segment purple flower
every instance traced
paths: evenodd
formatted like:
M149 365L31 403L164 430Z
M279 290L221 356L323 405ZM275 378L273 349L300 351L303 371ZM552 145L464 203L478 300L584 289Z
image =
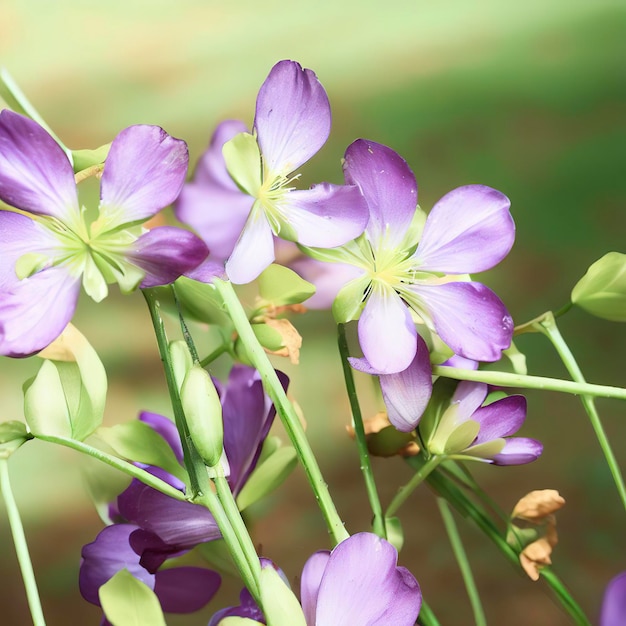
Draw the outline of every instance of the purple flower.
M435 421L426 424L422 420L422 437L431 453L467 460L480 460L498 465L517 465L532 462L540 456L543 450L542 444L534 439L510 436L520 429L526 417L526 401L523 395L507 396L483 406L488 393L488 385L481 383L463 381L458 384L447 408L438 415Z
M510 345L513 327L512 320L503 304L496 295L481 283L469 281L466 273L486 271L505 257L514 242L514 225L510 215L508 199L498 191L481 185L470 185L453 190L437 202L424 222L423 215L417 206L417 185L412 171L400 156L385 146L361 139L351 144L346 151L344 167L346 183L359 185L368 203L370 216L366 231L358 240L335 250L309 252L320 260L348 263L360 269L360 275L341 290L333 308L336 317L342 322L358 318L359 341L369 368L379 373L389 374L405 370L414 359L417 351L417 333L412 312L444 341L459 356L478 361L494 361L500 358L502 350Z
M146 231L140 225L175 199L183 185L188 161L187 145L154 126L133 126L121 131L112 143L102 175L98 215L94 216L79 205L72 165L54 139L34 121L5 109L0 114L0 199L20 211L0 210L0 355L25 356L41 350L58 336L72 318L81 284L94 300L99 301L106 297L109 284L117 282L123 292L170 283L202 262L208 254L207 246L194 235L182 229L165 226Z
M610 581L606 587L601 610L600 621L600 626L622 626L626 621L626 572L621 572Z
M355 534L342 542L331 551L318 551L310 557L303 568L301 579L301 604L308 626L372 626L380 624L392 624L396 626L413 626L419 614L422 600L420 588L415 578L406 568L397 566L397 551L390 543L374 534L365 532ZM213 617L208 626L216 626L220 619L230 616L246 617L265 624L263 615L256 604L244 590L241 597L241 605L222 610Z
M314 73L295 62L285 60L276 64L261 87L257 98L253 134L240 121L228 120L217 127L208 150L199 162L193 182L186 185L175 207L178 218L194 227L209 246L216 257L226 261L226 272L234 283L246 283L256 278L274 259L274 236L306 245L323 248L339 246L356 237L363 231L368 218L365 203L357 187L320 184L308 190L296 190L290 185L300 176L291 174L312 157L328 139L331 121L330 105L325 91Z
M83 547L79 578L79 588L82 595L88 602L100 606L98 593L101 586L121 570L125 569L155 592L165 612L178 613L189 613L197 611L210 601L219 589L222 580L218 573L208 569L196 567L175 567L150 573L140 562L140 558L133 545L133 536L139 530L137 526L129 524L115 524L105 528L100 532L95 541Z

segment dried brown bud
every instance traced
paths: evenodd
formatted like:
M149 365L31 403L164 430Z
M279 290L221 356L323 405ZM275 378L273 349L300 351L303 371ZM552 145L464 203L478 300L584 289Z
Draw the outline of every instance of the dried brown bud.
M565 502L564 498L556 490L551 489L537 490L531 492L518 501L510 517L523 519L531 522L540 523L547 516L553 513L564 506Z

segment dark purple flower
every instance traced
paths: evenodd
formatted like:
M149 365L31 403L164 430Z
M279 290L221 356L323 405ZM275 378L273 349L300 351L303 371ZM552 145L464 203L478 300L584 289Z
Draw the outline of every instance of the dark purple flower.
M330 105L325 91L313 72L292 61L285 60L276 64L261 87L257 98L253 134L240 121L230 120L218 125L208 150L199 162L193 182L185 186L175 207L178 218L194 227L210 247L215 257L226 261L226 272L234 283L247 283L257 277L274 259L274 236L306 245L324 248L342 245L362 233L368 218L366 206L357 187L320 184L308 190L295 190L291 185L299 176L291 174L312 157L328 139L331 121Z
M601 610L600 621L600 626L622 626L626 621L626 570L614 577L607 585L605 591Z
M0 112L0 199L21 211L0 210L0 355L25 356L41 350L59 335L73 316L81 284L94 300L99 301L106 297L109 284L117 282L123 292L170 283L202 262L208 254L207 246L193 234L181 229L165 226L146 232L140 225L173 201L181 190L187 169L188 157L186 144L154 126L132 126L120 132L112 143L102 175L98 217L91 221L90 213L80 208L72 166L65 153L50 135L34 121L8 110Z
M360 269L360 274L342 289L333 308L339 322L358 318L359 341L366 360L373 371L389 374L405 370L414 359L417 349L417 334L412 311L458 355L477 361L496 361L510 344L513 327L511 318L499 298L481 283L468 281L467 273L484 271L494 266L509 252L514 239L514 225L510 215L508 199L498 191L481 185L470 185L453 190L437 202L426 219L417 207L417 185L412 170L399 155L383 145L359 139L346 150L344 167L346 182L360 187L368 203L370 218L365 232L358 240L335 250L309 251L317 259L350 264Z
M430 453L468 460L479 460L499 465L515 465L528 463L537 459L543 451L543 446L539 441L528 438L510 436L517 432L525 420L526 414L526 398L520 395L507 396L483 406L488 393L488 385L481 383L462 381L457 386L449 405L438 418L436 424L431 424L421 433Z
M218 590L222 580L218 573L208 569L196 567L178 567L150 572L141 564L139 555L132 546L134 534L142 530L131 524L115 524L105 528L100 532L95 541L83 547L81 564L79 574L79 586L81 594L88 601L100 607L98 592L101 586L121 570L125 569L155 592L165 612L180 613L189 613L197 611L210 601Z

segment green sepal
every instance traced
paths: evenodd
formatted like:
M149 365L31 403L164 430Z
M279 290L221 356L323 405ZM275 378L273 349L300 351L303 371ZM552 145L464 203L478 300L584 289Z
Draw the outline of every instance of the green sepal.
M15 271L17 278L21 280L29 277L43 269L49 263L49 255L38 253L27 253L18 258L15 264Z
M261 345L268 350L273 351L280 350L284 345L282 336L277 330L263 323L259 323L255 324L251 324L252 329L256 337Z
M626 254L615 252L609 252L590 266L586 274L581 278L572 291L571 296L571 302L582 308L589 313L598 317L612 321L626 322Z
M385 526L387 533L387 540L395 547L398 552L400 552L404 543L404 531L400 519L394 516L394 517L385 517Z
M169 343L169 350L175 381L176 381L179 393L182 387L186 375L193 365L193 360L186 342L182 340L176 340Z
M399 248L400 249L406 250L407 256L409 256L416 250L418 243L421 238L423 229L427 218L427 213L417 204L415 212Z
M529 527L525 528L521 528L513 524L510 524L507 530L506 539L507 544L517 551L520 552L526 547L544 535L545 531L542 526Z
M98 594L102 608L109 622L114 626L166 626L165 619L157 596L149 587L135 577L126 569L122 569L100 587Z
M260 589L261 601L268 626L307 626L305 618L300 604L293 592L287 585L272 566L262 568L260 576Z
M185 318L220 327L224 336L229 337L233 331L233 325L230 317L226 314L221 297L213 285L197 281L181 276L175 283L174 288ZM165 309L177 316L178 312L171 296L164 294L165 297L161 298L161 292L159 288L159 299Z
M450 405L450 401L458 384L458 381L440 376L433 385L432 394L428 404L419 422L418 429L421 438L427 445L434 435L437 429L442 416L445 411Z
M256 138L248 132L238 134L223 145L222 152L228 172L239 187L246 193L257 198L262 183L261 156L259 147Z
M296 467L297 463L297 456L295 451L290 445L278 449L264 461L259 464L251 474L237 497L237 505L241 511L261 499L281 485Z
M391 425L382 429L376 433L369 434L366 439L368 450L371 455L381 457L390 457L396 455L400 449L404 448L409 443L414 440L413 434L399 431Z
M77 173L99 164L104 163L108 155L111 146L111 142L94 149L85 149L71 150L74 163L74 172Z
M335 299L332 306L332 310L333 316L337 324L342 323L357 319L359 317L365 301L365 294L371 281L368 276L363 276L349 282L340 290Z
M101 427L96 431L96 436L110 446L118 456L127 460L160 467L186 484L189 480L187 473L179 463L172 449L163 437L149 425L139 420L135 420L108 427Z
M6 459L28 440L34 437L28 432L24 423L19 421L14 420L0 423L0 458Z
M259 292L261 297L266 301L276 307L300 303L314 295L315 291L315 286L301 278L297 273L286 267L276 264L272 264L265 270L261 274L258 279Z
M506 444L506 440L503 438L498 438L469 447L463 450L463 457L486 459L491 459L502 451Z
M448 436L443 447L443 454L450 455L460 452L465 451L468 446L474 441L480 429L480 423L470 419L458 425Z

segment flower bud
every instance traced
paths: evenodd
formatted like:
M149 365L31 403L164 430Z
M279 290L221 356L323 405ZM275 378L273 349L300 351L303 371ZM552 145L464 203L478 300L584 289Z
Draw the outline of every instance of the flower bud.
M219 464L223 449L223 430L222 409L219 396L209 374L199 364L192 366L185 377L181 390L181 400L191 438L198 452L206 464L211 468Z

